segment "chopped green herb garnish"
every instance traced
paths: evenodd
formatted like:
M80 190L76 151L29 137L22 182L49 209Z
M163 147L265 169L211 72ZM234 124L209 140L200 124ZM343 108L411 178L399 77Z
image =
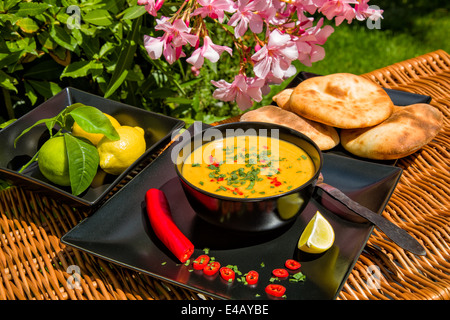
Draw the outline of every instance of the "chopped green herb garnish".
M298 272L298 273L293 274L289 280L291 282L301 282L305 281L306 277L302 272Z

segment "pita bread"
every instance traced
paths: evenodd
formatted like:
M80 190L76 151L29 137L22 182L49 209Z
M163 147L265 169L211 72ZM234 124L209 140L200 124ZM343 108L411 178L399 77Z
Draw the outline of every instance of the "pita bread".
M280 92L272 97L272 100L280 107L286 110L289 110L289 102L290 96L294 90L294 88L289 88L285 89Z
M436 108L428 104L415 104L404 107L395 107L393 114L387 120L376 126L369 128L341 130L340 136L343 147L353 154L362 157L381 160L397 159L411 154L418 150L432 140L438 133L443 125L443 114Z
M241 116L240 121L248 121L267 122L287 126L304 134L316 143L321 150L327 150L336 146L339 142L339 135L335 129L335 128L300 117L293 113L275 106L269 105L245 113Z
M362 77L346 73L335 74L310 78L300 83L294 90L290 96L289 104L290 110L303 117L335 127L346 129L368 127L373 126L383 121L389 117L393 110L393 104L387 93L381 88L369 80Z

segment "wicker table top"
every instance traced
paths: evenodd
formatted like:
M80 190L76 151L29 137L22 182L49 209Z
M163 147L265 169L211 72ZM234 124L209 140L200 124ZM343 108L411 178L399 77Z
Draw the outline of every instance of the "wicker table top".
M427 253L425 257L415 256L401 249L375 229L337 299L343 300L392 299L450 299L450 150L450 55L441 50L433 52L362 75L383 87L432 96L431 104L440 109L445 116L444 128L435 139L419 151L398 161L397 165L404 170L400 181L384 211L384 216L409 232L425 246ZM16 187L12 187L0 192L0 300L32 299L91 300L121 299L134 300L145 300L202 299L195 292L108 262L84 252L63 245L60 241L61 237L90 213L69 207L43 195ZM70 281L75 276L79 277L81 288L73 289ZM370 286L370 279L377 278L379 286ZM77 266L80 270L73 270L73 266Z

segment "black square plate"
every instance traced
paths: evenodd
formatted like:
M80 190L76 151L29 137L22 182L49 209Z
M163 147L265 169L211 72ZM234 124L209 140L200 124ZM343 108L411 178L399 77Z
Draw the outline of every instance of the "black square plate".
M97 206L106 195L144 159L153 153L157 148L170 141L172 132L184 126L184 122L176 119L94 95L70 87L65 89L0 131L0 179L9 181L16 185L20 185L30 189L51 194L55 198L61 199L73 205L77 205L93 207ZM37 126L20 138L14 148L14 141L24 129L29 127L39 120L56 116L60 112L66 107L75 103L81 103L92 106L115 117L122 125L139 126L144 129L147 148L145 153L132 165L120 175L116 176L108 175L104 178L103 182L89 188L79 196L75 196L70 193L70 188L61 187L53 184L43 177L36 163L28 168L22 173L16 172L29 161L48 136L48 131L44 125Z
M287 287L286 299L335 299L341 289L371 234L373 226L368 223L358 223L346 220L323 205L321 196L318 192L296 221L288 227L268 233L239 233L221 229L208 224L196 216L184 195L171 158L171 151L176 142L112 197L96 212L63 236L62 242L115 263L208 295L223 299L267 299L264 289L268 283L273 269L283 267L286 259L293 258L301 262L301 271L307 276L304 282L292 283L287 280L279 282ZM180 264L156 237L147 219L144 197L148 188L159 188L165 192L176 224L195 246L194 258L203 253L203 249L210 248L209 254L223 265L236 265L243 274L253 269L260 273L260 280L256 286L247 286L240 282L226 283L219 277L208 277L186 265ZM401 169L390 165L362 161L330 153L324 153L323 172L325 182L338 188L352 198L379 214L383 211L401 175ZM336 237L333 247L321 255L306 255L298 251L297 244L300 234L318 209L329 220L335 231ZM192 132L192 125L183 135Z

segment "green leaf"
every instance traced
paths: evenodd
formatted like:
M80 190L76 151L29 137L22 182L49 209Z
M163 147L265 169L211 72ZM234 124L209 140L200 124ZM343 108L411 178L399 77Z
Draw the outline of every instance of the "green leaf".
M2 129L9 125L10 124L16 121L18 119L11 119L7 121L0 124L0 129Z
M141 5L136 5L131 7L130 7L125 10L122 12L123 16L123 19L131 19L129 20L135 19L141 16L147 12L145 6Z
M22 131L22 133L15 139L14 143L14 147L16 147L16 144L20 137L21 137L28 132L34 127L43 123L46 124L47 128L49 128L50 133L53 126L50 127L49 123L55 123L58 116L55 116L57 117L43 119L39 120L31 126Z
M17 24L22 31L26 33L33 33L39 30L39 26L33 19L26 17L28 18L23 18L18 20L16 24Z
M4 53L0 53L0 69L1 69L9 65L13 65L17 63L17 62L23 54L25 52L21 50L22 51L19 51L11 53L12 52Z
M22 17L36 16L43 13L44 12L49 8L52 6L50 4L33 2L29 1L31 2L21 2L19 5L19 9L16 11L15 9L14 11L17 16Z
M17 80L14 78L10 76L1 70L0 71L0 87L2 87L12 91L18 92L15 86L16 83L17 85Z
M31 85L26 81L24 81L25 93L26 97L27 96L33 106L37 101L38 99L38 97L35 91Z
M111 140L116 140L120 139L120 137L108 118L104 115L102 111L94 107L82 105L74 109L69 113L81 128L87 132L92 133L99 133L103 134Z
M103 67L101 63L94 60L90 60L92 61L77 61L72 63L66 67L63 71L61 75L61 78L66 77L76 78L80 77L84 77L90 74L97 74L101 69L102 71Z
M68 158L69 166L69 171L72 194L78 195L85 191L91 184L97 172L99 161L99 155L96 147L82 138L78 138L66 133L64 136Z
M75 51L75 49L77 45L77 41L68 34L64 29L64 28L57 25L52 25L50 29L50 35L55 42L61 46L71 51Z
M48 31L42 30L37 36L37 38L39 42L43 47L47 49L54 50L58 45L51 37Z
M193 100L188 98L178 97L167 97L166 102L169 103L187 104L191 105L193 102Z
M24 70L26 72L22 75L26 79L30 78L32 79L45 80L49 80L58 79L64 67L57 63L52 59L50 60L45 60L39 63L40 64L33 65Z
M135 20L134 19L130 33L128 34L116 64L116 67L109 83L107 90L104 95L105 99L108 97L116 91L118 87L122 84L126 77L132 63L134 59L135 51L136 53L138 39L140 35L140 27L142 19L143 18L139 18Z
M12 8L17 4L21 2L21 0L5 0L7 1L2 1L4 4L4 9L7 10L11 9Z
M62 88L56 83L50 81L46 81L42 80L41 81L33 80L27 80L27 81L33 88L36 91L42 96L46 98L50 98L52 97L62 90Z
M52 131L53 127L57 124L59 124L61 128L65 128L66 130L65 123L67 122L66 117L67 119L66 114L72 111L73 107L71 106L67 106L69 107L64 108L61 112L54 117L50 118L41 119L36 122L32 125L24 130L22 132L15 140L14 143L14 147L16 147L16 144L19 138L28 132L34 127L41 124L45 124L47 128L49 131L50 136L53 136Z
M102 9L98 9L100 10L94 10L87 13L82 17L83 21L86 22L96 25L103 26L110 26L113 22L113 18L108 10Z

